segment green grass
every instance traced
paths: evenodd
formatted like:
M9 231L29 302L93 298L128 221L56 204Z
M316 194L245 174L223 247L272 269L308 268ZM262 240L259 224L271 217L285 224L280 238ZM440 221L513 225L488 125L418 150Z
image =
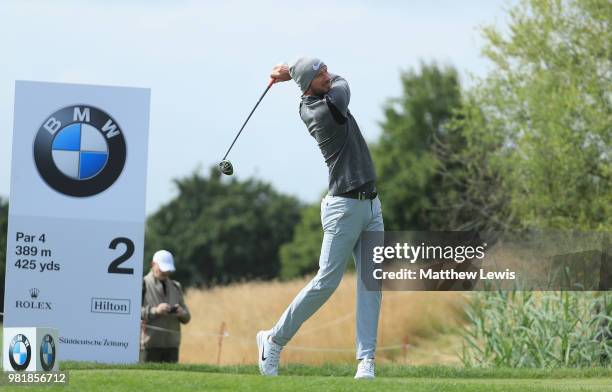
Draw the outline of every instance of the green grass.
M465 309L468 320L464 333L464 346L461 358L464 365L482 365L500 367L548 368L561 367L587 367L593 364L608 366L612 357L612 342L608 338L612 333L612 324L609 319L612 312L612 293L604 292L560 292L499 291L474 293Z
M470 369L447 367L415 367L392 365L380 365L377 369L377 379L373 381L356 381L352 379L355 367L347 365L326 365L321 367L298 365L290 365L281 368L281 376L273 378L260 377L256 366L170 365L166 364L110 365L87 363L65 362L61 369L69 371L69 385L64 387L47 387L25 388L18 390L101 391L105 392L152 391L196 391L200 390L229 391L297 391L301 390L336 391L428 391L584 391L610 391L612 383L612 368L569 369Z

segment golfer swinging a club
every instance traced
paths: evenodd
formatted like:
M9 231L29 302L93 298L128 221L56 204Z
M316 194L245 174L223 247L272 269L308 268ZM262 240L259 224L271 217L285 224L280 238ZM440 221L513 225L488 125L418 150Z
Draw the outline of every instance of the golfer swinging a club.
M309 132L315 139L329 169L329 190L321 205L321 217L324 234L317 274L297 295L271 330L258 332L257 337L260 373L264 375L277 375L281 350L297 332L301 325L321 307L337 288L343 275L348 257L352 252L358 277L361 271L360 236L363 231L384 231L380 202L375 187L375 170L368 148L355 119L348 108L350 97L348 82L339 76L328 73L327 66L317 58L302 57L289 66L283 64L274 66L270 75L277 82L295 80L302 92L299 113ZM381 291L368 291L359 276L357 282L356 321L356 356L359 362L355 378L374 378L374 362L381 297Z

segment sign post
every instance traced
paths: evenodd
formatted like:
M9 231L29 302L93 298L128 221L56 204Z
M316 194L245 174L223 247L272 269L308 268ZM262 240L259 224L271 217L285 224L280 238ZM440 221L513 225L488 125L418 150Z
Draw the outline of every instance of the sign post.
M150 93L149 89L61 84L17 81L15 91L15 106L6 269L4 327L49 327L59 330L59 360L88 360L102 362L126 363L138 361L147 160Z

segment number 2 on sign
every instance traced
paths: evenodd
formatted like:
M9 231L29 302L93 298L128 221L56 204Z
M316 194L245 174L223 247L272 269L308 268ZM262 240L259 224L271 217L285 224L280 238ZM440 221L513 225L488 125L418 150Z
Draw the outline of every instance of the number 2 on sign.
M129 239L124 237L119 237L112 240L109 246L110 249L117 249L118 244L124 244L126 248L125 252L117 258L111 262L108 268L108 273L127 274L133 274L134 272L133 268L118 267L119 265L131 258L134 252L135 247L133 242Z

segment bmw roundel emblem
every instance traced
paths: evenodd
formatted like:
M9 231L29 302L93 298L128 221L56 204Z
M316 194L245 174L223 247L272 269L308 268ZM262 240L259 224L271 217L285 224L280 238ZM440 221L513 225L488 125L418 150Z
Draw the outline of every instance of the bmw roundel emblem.
M56 354L56 350L54 341L51 335L47 334L43 337L41 344L39 352L40 356L40 361L42 368L46 371L50 371L53 367L55 362Z
M17 334L11 341L9 347L9 360L11 365L13 369L17 371L21 371L25 370L28 366L30 362L31 358L31 350L30 343L26 336L22 334Z
M101 109L86 105L71 105L63 108L53 113L44 120L37 132L34 143L34 158L37 169L44 181L53 189L63 194L78 197L86 197L98 194L109 188L117 179L123 170L126 159L126 145L121 127L111 116Z

